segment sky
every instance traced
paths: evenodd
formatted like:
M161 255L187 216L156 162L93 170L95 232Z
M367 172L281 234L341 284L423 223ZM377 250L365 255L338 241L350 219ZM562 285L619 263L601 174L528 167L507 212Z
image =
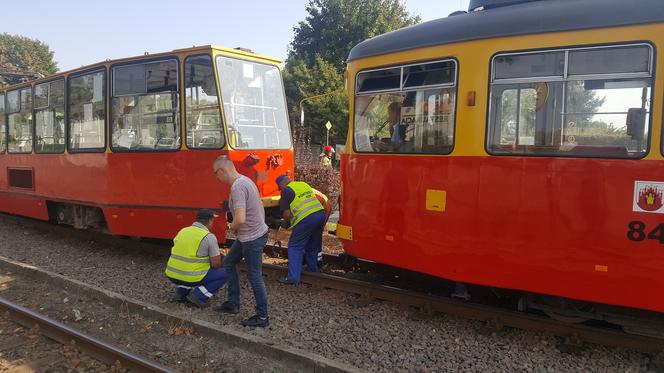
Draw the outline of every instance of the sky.
M213 44L232 48L242 46L258 53L285 59L293 34L293 27L305 19L308 0L216 0L190 1L156 0L116 0L112 2L74 0L60 1L31 0L29 8L21 1L8 1L3 4L3 14L8 15L16 14L21 16L3 16L0 32L35 38L49 45L62 72L68 70L106 60L167 51L199 45ZM424 21L445 17L451 12L462 9L467 10L469 0L402 0L412 14L419 15Z

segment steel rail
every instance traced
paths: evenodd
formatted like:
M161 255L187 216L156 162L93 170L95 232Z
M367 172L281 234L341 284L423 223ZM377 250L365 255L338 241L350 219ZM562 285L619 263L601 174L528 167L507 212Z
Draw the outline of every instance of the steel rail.
M477 304L470 303L444 297L430 295L372 283L344 278L337 276L318 273L302 272L301 282L307 284L354 294L371 299L383 300L406 306L416 307L425 312L437 312L485 322L498 329L504 326L525 330L551 333L563 337L567 337L574 341L582 341L600 345L625 348L649 354L658 354L664 352L664 339L660 339L630 334L609 329L576 324L567 324L549 318ZM287 272L287 267L264 263L263 268L265 274L271 277L284 276Z
M41 334L63 344L67 344L71 342L75 343L76 348L110 365L116 364L118 362L124 367L133 372L173 372L173 370L164 367L121 349L49 318L41 315L29 309L9 301L0 297L0 309L8 312L13 320L29 328L37 327Z

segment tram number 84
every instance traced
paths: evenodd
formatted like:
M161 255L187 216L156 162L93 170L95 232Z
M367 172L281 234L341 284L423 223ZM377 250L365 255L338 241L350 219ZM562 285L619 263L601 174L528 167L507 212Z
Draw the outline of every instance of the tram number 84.
M660 224L646 234L646 223L639 221L631 221L628 225L629 229L627 233L627 238L632 241L639 242L644 241L646 238L652 240L656 240L660 242L660 244L664 244L664 224Z

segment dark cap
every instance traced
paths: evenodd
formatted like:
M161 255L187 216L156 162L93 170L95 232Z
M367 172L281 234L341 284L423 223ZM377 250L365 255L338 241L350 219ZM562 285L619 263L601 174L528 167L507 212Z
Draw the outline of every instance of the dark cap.
M210 219L218 217L211 209L199 209L196 215L196 220L210 220Z
M278 185L282 183L281 182L285 180L285 181L290 182L290 179L288 175L286 174L282 174L276 178L276 182Z

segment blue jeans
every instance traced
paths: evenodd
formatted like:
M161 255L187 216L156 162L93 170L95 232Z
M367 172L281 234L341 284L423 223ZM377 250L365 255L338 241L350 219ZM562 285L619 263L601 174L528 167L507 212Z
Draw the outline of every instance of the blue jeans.
M223 262L228 278L228 301L234 305L239 306L240 302L240 292L239 279L237 269L237 265L244 256L247 274L256 302L256 312L259 316L264 317L268 316L267 297L267 293L262 273L262 253L268 238L268 233L255 240L246 242L242 242L235 240L230 249Z
M288 281L296 283L300 281L303 259L307 265L309 272L318 272L319 270L317 261L318 257L318 253L322 250L322 236L326 220L325 211L321 210L314 213L306 217L295 225L288 243Z
M210 269L204 278L200 281L195 283L191 283L169 278L171 282L177 285L176 294L180 297L185 297L192 291L197 298L202 301L207 301L220 290L227 281L227 278L225 270L221 268L210 268Z

